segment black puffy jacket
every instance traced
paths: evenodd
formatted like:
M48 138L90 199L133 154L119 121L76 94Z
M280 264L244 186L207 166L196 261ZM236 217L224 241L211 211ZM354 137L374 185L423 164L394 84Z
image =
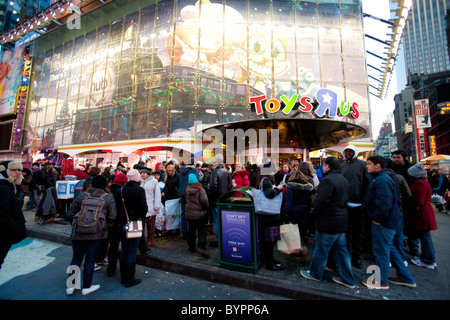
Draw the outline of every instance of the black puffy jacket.
M140 187L139 183L134 181L128 181L116 194L117 202L122 202L121 194L122 194L129 218L131 221L144 220L148 211L148 208L146 200L145 191L142 187ZM117 216L118 224L122 226L126 224L126 216L125 211L123 205L118 205L117 210Z
M319 185L314 203L314 208L313 213L315 217L317 231L321 233L332 234L342 233L348 231L348 214L347 203L349 199L349 184L346 178L341 174L340 170L331 170L325 173Z
M15 186L6 180L0 180L0 244L14 244L26 238L27 234L25 224L25 219L19 202L15 194Z

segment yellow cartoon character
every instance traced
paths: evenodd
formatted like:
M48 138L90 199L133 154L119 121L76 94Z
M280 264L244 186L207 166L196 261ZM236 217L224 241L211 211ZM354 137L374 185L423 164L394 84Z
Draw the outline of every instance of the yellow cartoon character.
M285 37L273 31L273 48L271 44L271 31L269 26L251 25L249 33L248 45L246 39L241 43L241 47L237 50L236 54L239 64L243 70L241 77L237 83L244 83L248 75L252 74L256 76L255 88L265 93L264 84L264 79L278 76L285 72L290 66L287 56L286 49L286 41ZM247 61L247 51L248 53L248 64Z

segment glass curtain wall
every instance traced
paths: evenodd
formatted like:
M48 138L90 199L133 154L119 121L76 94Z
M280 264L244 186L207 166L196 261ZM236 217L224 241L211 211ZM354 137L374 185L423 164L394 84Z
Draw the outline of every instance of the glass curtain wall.
M34 41L35 68L27 144L32 148L55 148L62 145L163 137L191 129L196 119L205 124L217 124L265 117L270 118L290 117L313 118L312 113L268 113L257 115L249 97L265 95L269 98L314 96L321 87L336 92L338 101L356 102L360 115L358 119L337 115L337 120L355 123L364 127L370 137L367 79L361 4L359 0L278 1L252 0L197 1L193 0L139 1L129 2L120 0L82 18L83 30L60 30Z

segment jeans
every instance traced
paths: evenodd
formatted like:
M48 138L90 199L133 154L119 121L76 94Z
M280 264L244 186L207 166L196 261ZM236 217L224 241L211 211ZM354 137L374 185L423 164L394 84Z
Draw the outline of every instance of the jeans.
M417 243L420 241L421 248L420 259L420 260L426 264L434 264L435 262L435 252L434 245L432 240L430 231L415 231L412 236L412 241ZM418 243L417 245L417 251L418 249Z
M214 206L212 209L213 224L215 232L216 232L215 239L215 241L219 242L219 217L218 210L217 206Z
M389 266L390 261L397 272L397 277L406 282L411 284L416 282L405 265L403 260L394 244L394 237L396 233L395 229L386 228L380 224L376 224L372 223L372 239L373 253L375 257L375 263L380 269L380 284L388 284Z
M29 198L26 209L24 210L32 210L34 206L35 199L37 198L37 191L35 190L33 190L26 193L22 191L19 192L19 202L23 202L24 199L26 194L28 194Z
M188 244L190 251L194 251L196 246L197 232L198 234L198 242L197 247L203 249L207 248L206 247L206 229L205 218L201 219L194 219L188 220L189 224L189 229Z
M332 249L335 251L341 281L349 285L355 285L356 283L352 272L350 255L347 248L346 237L346 233L330 234L317 232L316 244L310 268L310 275L317 279L322 280L329 254Z
M120 257L120 261L125 264L135 264L136 262L136 258L138 247L139 242L142 237L138 238L128 238L126 237L126 233L123 229L123 226L119 225L119 231L121 244Z
M96 240L72 240L73 256L71 265L75 265L81 268L81 264L84 258L85 259L83 271L83 288L87 288L91 287L93 278L95 261L103 239Z
M393 240L393 244L396 248L400 255L403 261L406 261L406 254L404 250L404 238L405 238L403 233L404 227L404 223L403 214L400 210L400 221Z
M189 232L189 227L188 222L185 216L186 200L184 197L180 197L181 212L181 216L182 232L183 237L187 237Z
M364 239L365 219L365 212L362 205L354 208L348 207L349 217L349 230L347 233L347 244L352 257L355 260L360 260L362 259Z

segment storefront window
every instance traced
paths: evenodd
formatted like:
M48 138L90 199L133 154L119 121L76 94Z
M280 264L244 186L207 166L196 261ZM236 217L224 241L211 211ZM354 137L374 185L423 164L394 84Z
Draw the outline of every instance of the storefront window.
M46 44L46 37L39 38L38 43L42 42L41 51L36 53L30 121L37 137L40 133L46 144L70 144L159 137L189 129L197 119L208 125L259 118L248 101L250 97L265 95L269 98L291 97L295 94L313 97L320 88L332 88L339 91L338 98L361 101L361 114L368 117L367 81L360 1L227 0L214 3L194 0L176 0L165 0L143 8L126 6L122 15L115 15L114 21L106 16L96 24L87 27L84 35L65 36L66 42ZM293 116L279 112L267 115L272 119ZM299 114L298 117L310 117L312 114Z

